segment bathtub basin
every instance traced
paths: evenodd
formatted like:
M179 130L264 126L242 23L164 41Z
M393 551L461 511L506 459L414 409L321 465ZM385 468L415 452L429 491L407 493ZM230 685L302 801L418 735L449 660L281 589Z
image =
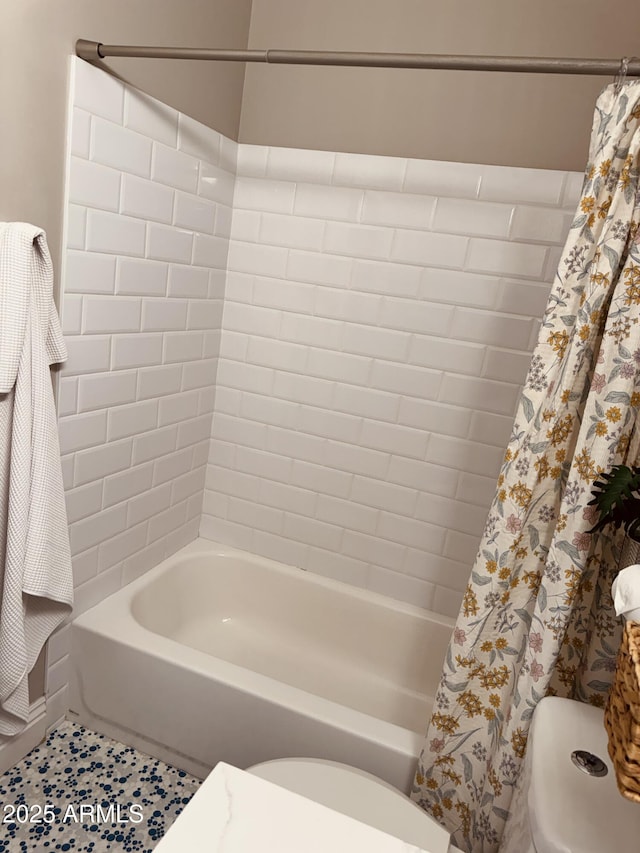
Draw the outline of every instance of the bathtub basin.
M200 538L72 622L70 713L76 720L202 777L220 760L242 768L277 757L308 756L345 762L379 776L402 790L409 790L453 623L450 619L297 569Z

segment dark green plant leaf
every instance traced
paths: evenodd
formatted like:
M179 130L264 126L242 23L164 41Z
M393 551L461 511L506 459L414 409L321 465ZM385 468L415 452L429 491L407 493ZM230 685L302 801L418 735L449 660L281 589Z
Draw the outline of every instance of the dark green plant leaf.
M592 493L592 500L587 503L596 507L599 514L598 521L589 532L597 531L610 524L617 530L621 525L629 535L637 535L640 527L640 468L621 465L616 465L610 471L600 474L600 479L596 479Z

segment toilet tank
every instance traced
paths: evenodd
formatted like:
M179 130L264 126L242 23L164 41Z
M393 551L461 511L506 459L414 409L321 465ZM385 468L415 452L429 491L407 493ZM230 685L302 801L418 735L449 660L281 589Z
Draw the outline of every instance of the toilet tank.
M524 767L512 804L511 814L506 827L501 853L560 853L564 851L579 851L583 853L607 853L635 849L640 837L640 805L626 800L618 791L612 765L608 755L602 710L575 701L554 697L546 697L538 705L533 717ZM576 750L583 750L600 757L608 772L603 776L590 776L574 764L571 757Z

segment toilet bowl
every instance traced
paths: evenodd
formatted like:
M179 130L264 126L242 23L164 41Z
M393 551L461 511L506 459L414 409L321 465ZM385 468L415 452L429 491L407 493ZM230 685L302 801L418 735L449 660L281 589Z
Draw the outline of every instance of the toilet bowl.
M460 853L459 849L449 843L450 834L422 809L401 792L377 777L350 766L327 760L304 758L291 758L268 761L248 768L248 772L346 815L431 853Z
M613 853L637 849L640 836L640 806L623 798L617 790L613 768L608 753L602 710L573 700L546 696L538 704L533 715L525 762L515 791L500 853L557 853L564 850L585 853ZM443 827L403 794L379 778L344 764L307 758L295 758L263 762L247 771L432 853L460 853Z

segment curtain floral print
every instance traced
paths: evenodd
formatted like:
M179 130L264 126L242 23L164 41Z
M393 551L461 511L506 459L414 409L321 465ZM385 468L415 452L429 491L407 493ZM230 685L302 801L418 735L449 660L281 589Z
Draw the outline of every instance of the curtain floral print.
M596 520L589 502L594 478L615 464L636 461L640 430L635 433L640 397L640 194L638 190L640 135L640 82L630 82L617 93L613 85L606 88L597 100L589 158L581 200L554 282L499 477L498 486L452 638L413 789L413 798L451 830L456 845L474 853L497 852L526 745L531 716L539 699L550 692L603 706L614 667L619 635L609 590L617 567L618 537L588 533Z

